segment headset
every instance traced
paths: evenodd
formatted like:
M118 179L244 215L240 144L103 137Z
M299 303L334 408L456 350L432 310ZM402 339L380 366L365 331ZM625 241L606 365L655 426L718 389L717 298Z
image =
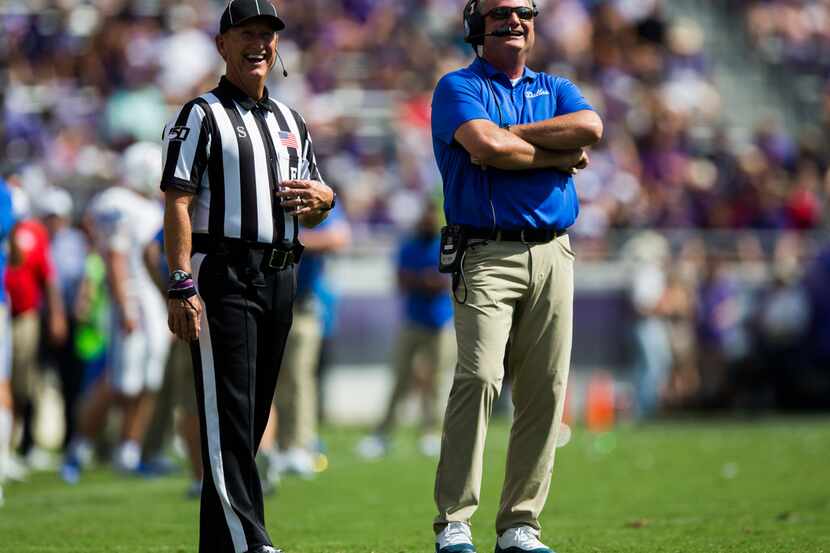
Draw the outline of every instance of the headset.
M485 30L485 20L484 15L479 12L479 6L482 0L468 0L463 12L464 28L465 32L464 37L465 42L471 44L474 49L483 44L486 35ZM534 18L538 16L539 11L536 5L535 0L531 0L531 4Z

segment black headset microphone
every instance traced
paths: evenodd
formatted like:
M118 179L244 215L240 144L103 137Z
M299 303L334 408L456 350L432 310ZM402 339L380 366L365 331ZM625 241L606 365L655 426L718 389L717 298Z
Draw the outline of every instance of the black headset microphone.
M278 50L277 52L276 52L282 68L283 77L287 79L288 74L283 61L279 52Z
M491 37L524 36L525 32L518 30L512 30L506 27L503 27L488 33L483 33L469 36L470 39L476 39L486 37Z

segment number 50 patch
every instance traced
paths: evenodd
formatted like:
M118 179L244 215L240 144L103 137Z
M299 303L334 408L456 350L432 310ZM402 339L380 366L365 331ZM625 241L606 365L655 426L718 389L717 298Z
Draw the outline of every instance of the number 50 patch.
M171 141L185 141L190 133L190 129L185 126L177 126L171 128L168 132L168 136Z

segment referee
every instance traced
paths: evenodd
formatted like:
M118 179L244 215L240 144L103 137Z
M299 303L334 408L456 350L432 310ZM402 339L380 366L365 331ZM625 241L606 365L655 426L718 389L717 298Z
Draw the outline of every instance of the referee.
M190 341L199 407L204 475L200 519L200 553L275 553L264 524L262 491L254 459L269 415L283 352L292 319L292 305L295 294L294 266L303 248L298 239L298 224L313 226L321 222L334 204L334 192L322 182L305 122L297 112L270 98L265 83L277 57L278 32L286 27L268 0L232 0L222 15L216 45L228 68L217 88L188 102L164 131L165 162L161 185L165 193L165 245L171 272L168 294L169 326L180 339Z

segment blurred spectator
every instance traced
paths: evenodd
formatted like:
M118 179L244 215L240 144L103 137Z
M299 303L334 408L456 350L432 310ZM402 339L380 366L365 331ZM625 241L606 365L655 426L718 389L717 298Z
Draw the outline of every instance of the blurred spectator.
M792 399L798 401L798 405L790 405L796 408L829 408L830 402L830 288L827 284L830 280L830 244L825 243L815 260L809 264L804 281L811 313L805 343L801 346L805 351L808 362L800 368L795 389L796 393Z
M59 286L66 311L67 325L67 337L61 345L54 350L58 373L60 378L63 400L65 428L63 447L67 446L75 430L76 410L84 374L84 366L76 350L76 337L77 321L75 317L78 294L84 274L88 246L84 234L72 226L73 205L72 198L66 190L59 188L51 188L38 199L38 210L48 232Z
M803 346L811 316L811 306L803 281L803 245L797 234L790 232L780 236L776 242L772 262L772 280L769 287L759 294L756 319L757 335L756 360L745 372L738 383L742 407L763 407L792 405L793 398L799 395L793 392L798 380L799 368L805 366L808 359Z
M114 455L113 464L121 472L131 472L138 468L141 458L141 445L145 431L153 412L154 396L162 384L164 368L172 337L166 326L166 306L145 264L145 255L162 225L162 209L158 198L161 173L161 148L157 144L139 142L129 147L124 153L121 165L120 185L109 188L94 199L88 209L94 223L95 242L106 264L108 289L112 300L111 326L112 330L105 388L98 397L103 405L115 400L123 410L119 445ZM104 420L100 419L84 426L68 454L68 468L79 470ZM68 469L69 481L77 479Z
M738 282L730 268L728 255L722 250L711 249L706 255L702 278L699 285L697 303L697 339L699 347L700 390L699 397L700 405L709 408L722 408L730 404L731 399L730 392L734 383L734 374L738 365L746 360L751 353L752 342L747 324L752 312L752 305L748 290Z
M104 261L94 248L90 248L84 260L84 269L73 310L77 326L75 336L75 349L77 355L84 365L84 370L81 391L85 392L104 370L109 334L109 299L106 289L106 267ZM87 213L82 219L80 227L88 243L92 243L94 239L93 223Z
M630 299L634 312L635 369L636 409L639 417L653 416L661 405L661 399L665 394L673 362L668 320L668 290L667 267L671 257L670 245L665 238L651 231L644 231L633 238L623 247L623 257L630 266Z
M183 442L188 459L191 481L187 490L187 498L196 499L201 496L203 474L201 456L200 433L193 372L188 342L173 338L164 372L164 377L142 445L142 460L138 471L145 476L162 476L175 469L165 452L175 427ZM145 262L160 294L166 295L169 269L164 251L164 230L160 230L145 252Z
M437 456L440 452L440 418L446 402L442 401L446 371L454 365L455 350L454 337L450 323L452 316L452 304L449 277L438 272L437 262L440 252L440 241L438 208L433 201L425 201L413 232L401 241L396 262L398 288L403 304L403 324L398 336L393 364L394 380L392 392L386 404L383 418L372 435L365 437L357 446L358 453L367 458L377 458L387 453L401 405L409 392L416 391L422 401L419 449L424 455Z
M11 455L13 420L13 413L12 390L10 382L11 374L11 347L12 337L8 302L4 288L0 293L0 506L4 503L3 486L7 478L13 476L11 472ZM0 276L5 275L6 265L6 255L7 239L14 223L11 194L5 181L0 177Z
M303 228L299 236L306 249L297 270L297 288L293 311L293 322L287 341L274 402L278 416L277 421L277 441L281 454L280 468L289 473L309 477L314 474L318 435L318 399L317 367L323 336L323 313L317 290L323 278L326 257L343 250L351 241L350 227L338 205L321 224L313 228Z
M5 275L5 285L10 298L12 321L12 384L15 413L22 427L22 435L19 447L20 455L38 457L33 430L36 403L41 387L41 370L38 364L38 352L41 336L39 311L43 302L46 309L47 335L52 347L61 348L66 338L66 321L64 307L50 248L48 232L44 225L32 217L29 199L21 188L14 188L12 198L17 222L11 232L9 261Z
M697 237L684 242L674 259L671 267L667 269L668 273L667 289L664 295L665 310L668 318L669 332L673 362L671 375L667 386L666 401L668 406L674 408L683 408L691 405L699 392L700 378L698 363L698 348L695 324L696 310L696 293L704 250L703 242Z

